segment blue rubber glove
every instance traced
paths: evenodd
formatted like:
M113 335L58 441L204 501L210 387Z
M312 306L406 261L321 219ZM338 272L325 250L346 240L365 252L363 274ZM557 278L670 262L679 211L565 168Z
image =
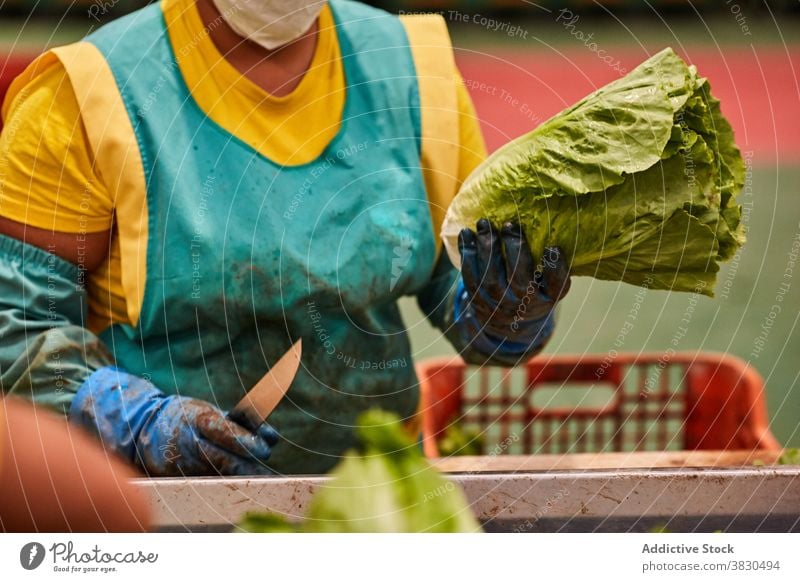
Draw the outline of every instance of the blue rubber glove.
M265 423L258 427L254 434L226 417L222 411L205 401L186 397L165 395L149 382L113 367L104 367L93 373L80 388L73 399L69 413L70 420L87 428L98 436L106 446L137 465L152 476L204 475L260 475L273 473L264 465L278 439L278 435L272 427Z
M567 294L570 284L569 269L562 252L556 247L546 247L541 263L537 265L521 228L513 223L505 223L500 232L485 218L478 221L476 232L464 228L459 235L459 249L461 257L461 278L454 303L455 321L463 336L472 338L472 349L494 360L513 365L526 359L542 349L554 329L554 310L557 302Z

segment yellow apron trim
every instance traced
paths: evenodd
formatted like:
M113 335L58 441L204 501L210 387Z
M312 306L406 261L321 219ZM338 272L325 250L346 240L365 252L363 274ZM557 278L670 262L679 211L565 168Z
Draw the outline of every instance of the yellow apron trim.
M457 95L455 80L457 76L451 41L445 21L439 14L424 15L404 15L400 17L409 40L418 80L421 110L422 142L421 164L432 217L437 256L441 251L441 240L440 233L445 213L457 190L459 161L459 123Z
M82 114L82 119L95 162L115 202L115 223L119 236L122 286L125 292L129 324L136 325L140 314L146 281L148 228L148 213L145 174L138 143L129 117L111 70L104 57L94 45L85 41L52 50L67 71Z

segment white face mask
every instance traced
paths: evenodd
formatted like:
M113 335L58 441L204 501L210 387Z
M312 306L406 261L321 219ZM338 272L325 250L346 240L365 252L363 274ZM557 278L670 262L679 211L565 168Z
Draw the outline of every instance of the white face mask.
M224 19L236 33L270 50L280 47L298 38L310 29L325 4L325 0L212 0Z

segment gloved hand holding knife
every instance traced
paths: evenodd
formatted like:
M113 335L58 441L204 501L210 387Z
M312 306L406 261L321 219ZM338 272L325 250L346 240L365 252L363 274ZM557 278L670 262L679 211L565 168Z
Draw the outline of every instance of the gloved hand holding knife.
M198 399L174 395L166 395L148 381L114 367L105 367L93 373L76 394L70 409L70 419L96 433L107 447L139 466L147 473L154 476L209 475L265 475L273 473L265 464L279 439L277 432L264 420L285 394L299 366L301 346L298 341L270 370L228 415L210 403Z

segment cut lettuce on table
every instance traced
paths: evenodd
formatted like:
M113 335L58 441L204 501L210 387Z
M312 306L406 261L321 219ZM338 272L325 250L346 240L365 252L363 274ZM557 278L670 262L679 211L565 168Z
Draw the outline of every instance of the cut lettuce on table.
M627 75L603 87L530 132L499 149L468 176L446 214L442 234L451 262L460 265L457 241L459 231L486 216L498 227L508 220L521 223L535 256L541 256L545 246L560 246L568 256L572 275L618 280L655 289L696 292L711 296L720 262L730 259L745 240L740 208L735 199L744 184L745 168L729 122L723 117L707 81L668 47L644 62Z
M418 443L410 436L396 415L378 410L362 413L358 420L357 432L362 445L360 451L350 451L330 474L331 479L313 497L303 521L297 524L288 522L278 515L262 513L248 513L239 525L240 529L248 532L361 533L447 533L480 532L481 528L459 486L443 477L425 458Z

